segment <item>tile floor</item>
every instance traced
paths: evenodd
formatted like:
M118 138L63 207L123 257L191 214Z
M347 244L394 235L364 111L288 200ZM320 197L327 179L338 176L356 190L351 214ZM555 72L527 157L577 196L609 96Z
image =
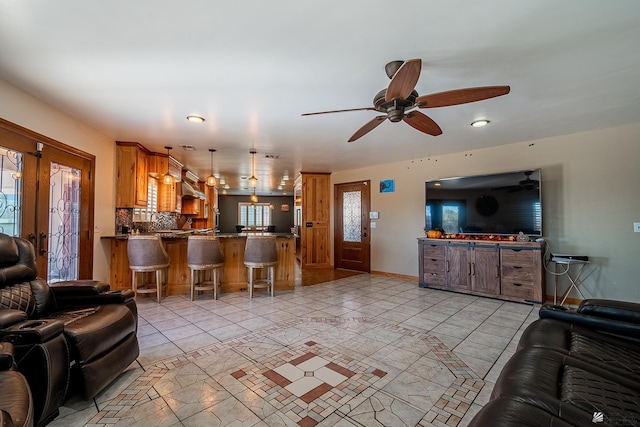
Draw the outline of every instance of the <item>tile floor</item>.
M364 274L275 294L273 298L259 291L251 302L246 293L222 294L216 302L208 295L200 295L194 303L185 296L166 297L159 306L151 297L138 299L140 358L121 377L91 402L70 398L50 426L300 426L464 426L487 400L501 368L515 350L522 330L537 317L538 307L429 289L420 289L415 282L386 276Z

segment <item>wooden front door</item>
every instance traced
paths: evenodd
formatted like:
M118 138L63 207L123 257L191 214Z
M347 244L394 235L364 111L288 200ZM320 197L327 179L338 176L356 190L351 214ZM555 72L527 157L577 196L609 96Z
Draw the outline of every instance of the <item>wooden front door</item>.
M370 200L370 180L351 183L339 184L334 185L335 201L334 259L335 268L341 268L366 272L370 272L370 237L369 222Z
M48 282L91 278L93 271L93 186L91 177L94 166L94 157L85 153L78 155L78 151L46 138L6 122L0 122L0 232L28 239L34 245L39 276L46 278Z

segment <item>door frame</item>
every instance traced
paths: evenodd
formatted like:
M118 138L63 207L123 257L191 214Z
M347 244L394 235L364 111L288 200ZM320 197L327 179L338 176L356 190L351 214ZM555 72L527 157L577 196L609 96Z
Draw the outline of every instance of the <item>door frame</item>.
M334 184L334 200L335 204L334 215L334 268L342 268L370 273L371 271L371 243L369 217L371 202L371 184L370 180L363 180L359 181ZM342 219L342 202L339 197L343 190L350 187L356 189L360 189L362 193L361 230L362 239L358 249L363 253L361 265L357 266L344 264L341 257L343 245L344 245L342 227L343 223Z
M80 244L79 251L80 255L78 279L89 279L93 278L94 236L94 214L95 192L95 156L8 121L0 117L0 126L10 143L13 142L14 146L9 148L25 153L25 163L42 160L41 156L46 156L55 161L61 157L72 156L82 162L88 173L83 175L82 180L80 227ZM30 212L43 211L48 212L48 190L39 188L39 182L29 182L26 178L23 182L23 195L32 191L36 194L40 194L39 200L35 202L35 197L23 207L21 237L28 239L30 234L37 235L44 222L43 215L29 217ZM46 277L46 269L41 271L40 262L41 257L37 255L39 266L39 276ZM43 144L42 151L33 151L32 147L37 147L38 143ZM24 146L25 138L28 145ZM46 197L41 194L46 192ZM48 223L48 215L45 215ZM40 243L36 241L34 246Z

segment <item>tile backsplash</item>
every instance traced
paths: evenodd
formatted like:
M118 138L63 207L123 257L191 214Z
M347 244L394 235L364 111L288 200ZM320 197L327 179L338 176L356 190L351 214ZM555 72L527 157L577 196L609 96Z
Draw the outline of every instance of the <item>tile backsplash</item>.
M146 222L134 222L133 217L134 210L129 208L118 208L116 211L116 233L121 234L123 227L127 227L130 231L137 230L144 233L152 231L174 229L180 228L186 221L185 217L175 213L167 212L159 212L152 215L153 220Z

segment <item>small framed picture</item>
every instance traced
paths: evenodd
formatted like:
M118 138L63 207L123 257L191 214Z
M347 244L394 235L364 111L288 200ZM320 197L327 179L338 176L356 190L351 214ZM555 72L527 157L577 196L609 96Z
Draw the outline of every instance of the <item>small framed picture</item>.
M388 180L381 180L380 183L380 193L390 193L394 192L394 181L395 180L392 179Z
M281 204L280 209L281 212L288 212L290 207L289 208L289 204Z

